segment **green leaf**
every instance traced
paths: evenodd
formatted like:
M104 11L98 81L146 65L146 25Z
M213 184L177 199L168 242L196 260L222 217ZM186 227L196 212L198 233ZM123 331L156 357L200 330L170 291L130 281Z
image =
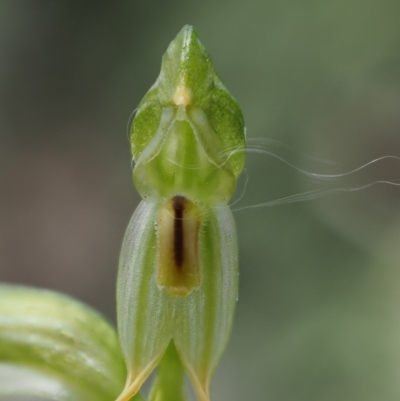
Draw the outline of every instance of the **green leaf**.
M83 304L68 297L49 291L9 285L0 285L0 395L25 395L38 396L59 401L79 400L86 401L113 401L122 389L126 378L126 372L115 330L102 316Z

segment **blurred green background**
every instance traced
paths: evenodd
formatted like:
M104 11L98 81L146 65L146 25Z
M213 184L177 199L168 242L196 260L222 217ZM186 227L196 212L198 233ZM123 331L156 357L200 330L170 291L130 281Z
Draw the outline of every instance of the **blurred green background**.
M380 156L400 154L400 9L398 0L297 1L293 0L119 1L0 1L0 280L46 287L72 294L114 319L114 289L119 249L126 225L139 200L131 182L131 162L126 128L132 111L158 75L162 53L185 23L195 25L223 80L243 108L249 138L258 138L255 143L301 168L318 173L335 174L350 171ZM212 381L213 400L312 401L400 401L400 186L376 185L361 191L334 193L316 200L264 208L245 209L235 212L240 246L240 293L232 339ZM245 194L233 208L245 207L317 188L355 188L380 180L400 180L400 162L389 158L336 181L318 181L307 177L269 155L249 154L247 165L249 181ZM244 182L241 178L237 198L243 190Z

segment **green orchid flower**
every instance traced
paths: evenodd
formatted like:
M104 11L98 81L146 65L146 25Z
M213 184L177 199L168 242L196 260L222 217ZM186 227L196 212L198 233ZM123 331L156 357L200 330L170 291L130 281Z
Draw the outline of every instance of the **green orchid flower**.
M118 332L128 369L128 378L125 389L117 401L127 400L139 390L142 384L162 358L169 346L175 348L180 361L191 380L199 400L208 401L210 379L229 338L237 298L238 276L237 242L233 217L227 204L235 188L236 180L244 165L245 131L242 114L236 102L223 85L214 69L209 56L201 43L193 27L186 25L172 42L163 57L160 75L140 104L131 129L132 154L136 163L133 173L133 180L143 200L134 214L127 230L121 253L117 289Z

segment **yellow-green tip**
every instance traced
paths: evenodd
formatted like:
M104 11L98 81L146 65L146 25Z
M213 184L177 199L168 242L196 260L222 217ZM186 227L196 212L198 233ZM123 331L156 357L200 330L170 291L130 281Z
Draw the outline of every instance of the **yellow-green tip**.
M207 101L212 89L215 72L209 55L200 40L194 27L186 24L170 44L162 60L161 73L159 79L159 99L162 104L167 105L182 105L186 106L191 105L200 107Z

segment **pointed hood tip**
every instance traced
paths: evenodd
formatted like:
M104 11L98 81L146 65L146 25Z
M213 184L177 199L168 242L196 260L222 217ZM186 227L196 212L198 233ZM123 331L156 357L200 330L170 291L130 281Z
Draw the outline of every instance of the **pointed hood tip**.
M185 24L179 33L178 36L183 35L187 37L196 38L198 38L197 30L196 29L193 25L189 24Z
M185 24L182 29L184 31L196 31L196 27L195 29L194 25L190 24Z

